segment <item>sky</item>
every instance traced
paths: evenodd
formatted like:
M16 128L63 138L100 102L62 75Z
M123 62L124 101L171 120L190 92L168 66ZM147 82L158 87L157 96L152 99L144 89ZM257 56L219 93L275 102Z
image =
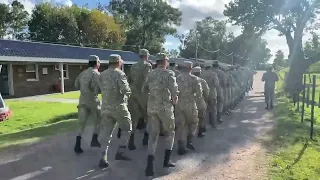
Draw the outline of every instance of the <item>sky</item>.
M232 0L167 0L172 7L179 8L182 12L182 22L180 27L178 27L178 34L182 34L188 32L188 30L192 28L194 24L194 22L202 19L208 16L211 16L219 20L226 20L227 18L223 16L224 5ZM80 6L87 4L89 8L95 8L100 1L103 4L108 4L109 0L19 0L25 7L28 12L31 12L36 3L43 2L48 2L55 3L63 5L71 6L72 4L76 4ZM268 43L268 47L273 55L274 55L277 50L282 50L287 57L288 53L288 49L285 38L278 36L278 32L275 30L271 30L266 33L263 37ZM179 40L171 36L167 36L165 46L166 49L177 49L180 44ZM228 24L227 31L232 32L236 35L239 35L241 31L241 28ZM8 4L14 0L0 0L0 3L4 3ZM310 39L310 35L304 36L304 40ZM216 49L212 49L213 52Z

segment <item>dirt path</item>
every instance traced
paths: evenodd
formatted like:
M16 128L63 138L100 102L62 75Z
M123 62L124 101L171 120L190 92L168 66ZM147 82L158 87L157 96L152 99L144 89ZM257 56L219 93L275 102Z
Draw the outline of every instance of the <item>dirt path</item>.
M164 154L163 143L160 137L155 163L156 179L172 180L197 179L238 180L261 180L266 179L266 163L265 150L259 141L273 126L272 116L264 109L263 96L262 98L263 85L260 81L261 77L261 71L255 77L254 91L250 93L234 112L233 114L224 117L225 122L216 130L209 129L205 138L195 140L197 152L181 157L176 155L176 149L174 149L173 161L177 162L177 168L166 171L161 166ZM111 160L111 167L105 170L101 170L97 167L99 159L101 155L102 149L93 149L89 147L91 129L86 132L85 142L83 146L85 151L80 157L73 153L74 137L75 133L70 133L53 137L48 140L29 147L25 147L10 149L0 152L0 179L9 180L25 180L29 179L48 180L100 179L121 180L142 180L147 178L144 175L144 169L146 164L147 152L141 145L141 132L136 142L137 150L129 153L133 158L133 162L119 162ZM115 148L111 148L110 157L115 154ZM103 143L105 138L101 136L101 142ZM117 141L111 144L116 147Z

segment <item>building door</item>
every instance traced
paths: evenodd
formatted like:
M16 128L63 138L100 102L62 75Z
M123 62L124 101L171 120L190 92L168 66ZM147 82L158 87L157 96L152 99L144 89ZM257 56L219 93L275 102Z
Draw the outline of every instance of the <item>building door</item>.
M9 95L9 85L8 81L9 83L8 74L8 65L4 64L2 64L2 66L0 74L0 93L3 95Z

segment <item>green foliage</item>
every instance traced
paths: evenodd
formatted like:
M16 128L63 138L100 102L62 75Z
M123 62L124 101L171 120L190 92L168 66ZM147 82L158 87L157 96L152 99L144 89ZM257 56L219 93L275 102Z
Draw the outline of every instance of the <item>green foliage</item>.
M16 0L15 0L9 5L11 6L4 4L0 3L0 38L2 38L7 35L11 35L11 38L18 39L24 39L25 35L24 31L27 26L28 22L28 18L29 14L28 13L20 2Z
M177 9L172 7L165 1L141 0L132 1L130 0L111 0L109 6L109 11L113 14L116 19L117 23L119 23L125 28L126 34L127 39L125 44L131 45L135 45L136 47L127 46L124 47L124 50L130 50L134 51L138 50L137 46L138 47L143 48L145 47L149 49L150 53L156 53L162 51L163 48L162 45L165 41L165 35L174 35L176 32L176 28L173 27L173 25L179 26L181 21L181 17L182 13Z
M289 64L287 59L284 58L284 54L282 50L278 50L276 53L275 58L273 63L273 67L276 69L279 69L284 67L288 67Z

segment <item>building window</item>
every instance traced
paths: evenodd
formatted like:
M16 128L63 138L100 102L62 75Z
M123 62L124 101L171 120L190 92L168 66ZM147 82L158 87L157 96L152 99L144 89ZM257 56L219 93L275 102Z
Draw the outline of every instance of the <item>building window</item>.
M27 64L26 67L26 80L29 81L39 81L38 65L36 64Z
M64 79L69 79L69 72L68 65L67 64L63 64L63 71Z

